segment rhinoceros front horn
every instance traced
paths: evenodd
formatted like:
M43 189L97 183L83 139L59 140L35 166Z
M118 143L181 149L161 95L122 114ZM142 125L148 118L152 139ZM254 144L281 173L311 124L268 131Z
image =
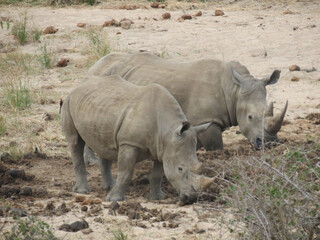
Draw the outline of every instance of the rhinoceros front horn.
M210 178L203 176L201 176L200 181L200 190L202 191L206 191L214 182L215 178Z
M282 125L284 117L286 113L288 105L288 101L287 100L285 106L283 109L280 113L275 116L273 116L273 103L270 104L267 109L266 112L265 117L266 115L266 125L265 129L269 134L274 135L279 131Z

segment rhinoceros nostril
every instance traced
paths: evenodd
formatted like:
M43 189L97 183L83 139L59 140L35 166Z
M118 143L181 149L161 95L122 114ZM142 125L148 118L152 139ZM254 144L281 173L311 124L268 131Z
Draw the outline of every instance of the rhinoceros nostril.
M260 150L261 148L262 142L261 138L257 138L255 144L255 148L256 150Z

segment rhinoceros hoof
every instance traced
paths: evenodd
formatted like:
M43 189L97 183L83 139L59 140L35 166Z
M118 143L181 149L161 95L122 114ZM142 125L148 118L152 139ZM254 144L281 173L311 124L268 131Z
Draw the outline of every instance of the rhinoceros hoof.
M113 193L111 192L107 195L106 200L109 201L121 201L125 200L125 194Z
M115 184L115 181L110 182L112 183L103 183L102 188L104 190L108 191L112 189Z
M166 198L166 194L162 191L158 192L151 192L148 197L150 200L162 200Z
M85 194L90 192L90 187L88 186L80 186L76 185L71 189L75 192Z

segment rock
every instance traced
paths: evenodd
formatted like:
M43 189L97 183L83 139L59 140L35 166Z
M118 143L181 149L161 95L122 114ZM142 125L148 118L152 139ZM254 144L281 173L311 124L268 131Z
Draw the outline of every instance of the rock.
M53 211L51 210L55 210L55 207L53 202L49 202L46 207L46 210Z
M46 28L43 32L43 34L54 34L59 30L55 28L56 27L50 26Z
M287 10L283 12L284 15L289 14L296 14L290 10Z
M82 195L79 195L75 196L76 197L72 200L75 202L83 202L86 198L86 197Z
M169 13L166 13L162 14L162 17L164 20L169 19L171 18L171 14Z
M86 206L82 206L81 209L81 211L85 211L85 213L88 209L88 207Z
M79 230L85 229L89 227L89 224L84 220L80 221L77 221L71 224L70 225L71 231L74 232L81 231Z
M122 33L120 32L115 33L118 35Z
M90 214L95 215L99 214L102 210L101 206L99 205L94 205L96 206L92 206L90 209Z
M87 235L93 232L94 231L90 228L85 228L87 229L82 230L82 233L86 235Z
M69 61L70 60L66 58L62 58L57 62L56 66L59 67L66 67L68 65Z
M158 8L159 7L159 3L154 2L153 4L152 2L151 6L150 4L151 8Z
M7 190L8 196L17 195L20 193L21 189L18 187L12 187Z
M224 14L225 13L221 10L215 10L215 16L223 16Z
M126 30L130 29L131 25L132 24L130 20L125 20L121 21L120 25L121 23L121 28L126 29Z
M70 209L66 207L66 205L67 204L63 203L57 208L58 215L61 215L70 211Z
M12 169L8 171L8 174L13 178L25 178L26 176L25 171L23 170L16 169Z
M202 13L203 12L199 11L193 16L197 16L196 17L202 16Z
M297 82L300 80L298 77L294 76L290 79L292 80L290 81Z
M46 121L52 121L56 119L58 115L53 113L44 113L43 115L43 119Z
M300 67L297 65L293 65L289 67L289 70L292 71L300 71Z
M32 188L30 187L23 187L20 192L19 195L26 196L32 196Z
M55 182L54 181L54 186L61 186L62 185L61 182L57 182L59 181Z
M107 21L101 26L104 27L109 27L113 26L118 27L120 26L120 23L114 19L113 19L109 21Z
M185 20L189 20L192 19L192 16L189 14L185 14L180 17L181 18Z
M86 23L78 23L77 26L78 27L82 28L86 27Z
M62 224L59 228L59 230L70 232L72 231L71 228L72 227L68 224Z
M102 218L101 217L98 217L94 218L94 221L99 223L103 223L104 222Z
M297 26L295 27L293 27L294 32L295 31L299 29L299 27Z

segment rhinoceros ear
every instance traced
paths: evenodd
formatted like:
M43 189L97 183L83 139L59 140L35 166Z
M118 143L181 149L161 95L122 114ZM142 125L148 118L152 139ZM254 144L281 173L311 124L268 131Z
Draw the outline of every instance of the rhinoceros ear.
M192 126L192 127L196 132L198 134L203 132L207 130L212 123L213 122L209 122L209 123L202 124L197 126Z
M176 133L177 131L177 135L180 135L178 136L182 135L182 133L190 128L190 123L186 121L181 123L183 124L182 125L178 127Z
M246 80L237 72L234 70L232 70L233 78L233 82L238 85L241 86L243 86L244 85Z
M265 86L270 85L272 85L278 82L278 79L279 81L281 71L280 70L276 70L270 75L272 76L263 79L262 81L263 81Z

